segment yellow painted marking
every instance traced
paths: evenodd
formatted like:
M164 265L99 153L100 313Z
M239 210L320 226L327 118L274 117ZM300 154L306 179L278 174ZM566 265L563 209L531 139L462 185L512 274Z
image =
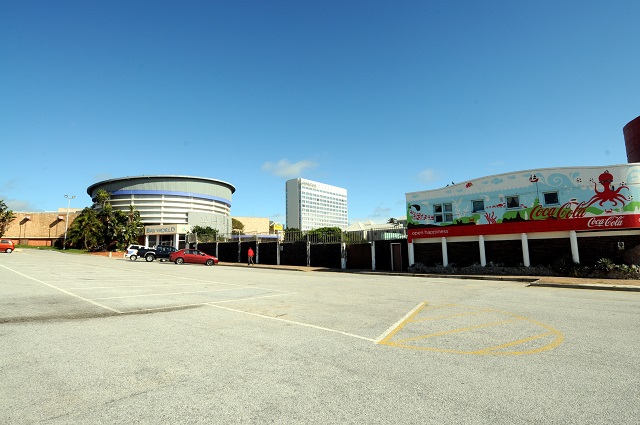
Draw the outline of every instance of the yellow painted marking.
M470 312L466 312L447 315L434 316L430 316L425 318L418 319L411 322L415 323L436 320L445 319L449 318L456 317L471 315L477 315L488 312L489 312L493 311L489 309L483 309L478 311Z
M484 354L493 351L499 350L503 348L509 347L522 344L528 342L548 336L554 334L551 332L545 333L518 340L495 346L487 348L473 352L473 354Z
M427 306L426 301L393 328L386 337L378 341L377 343L400 348L457 354L492 355L513 355L534 354L555 348L564 341L563 333L545 324L514 313L486 308L477 308L452 304L436 306ZM471 351L452 348L423 346L409 343L414 343L441 336L460 334L460 338L464 340L465 332L472 332L479 329L499 326L514 322L526 322L547 330L547 331L516 340L488 347L477 349ZM426 322L437 323L438 320L445 320L450 318L483 314L484 313L494 313L509 316L509 319L459 328L440 331L413 337L393 340L394 336L399 335L407 325L419 325ZM419 317L419 314L448 307L457 307L473 310L445 315ZM550 343L529 349L516 351L506 351L505 349L521 346L525 344L551 337L556 337ZM414 334L416 328L412 327Z
M495 326L515 321L520 319L513 318L505 320L491 323L461 328L438 332L421 336L398 340L396 342L400 343L419 340L426 339L439 336L448 335L478 329Z
M380 344L385 344L398 332L404 327L406 323L410 322L428 303L424 302L416 308L415 311L398 324L397 324L396 328L391 331L388 335L378 342Z

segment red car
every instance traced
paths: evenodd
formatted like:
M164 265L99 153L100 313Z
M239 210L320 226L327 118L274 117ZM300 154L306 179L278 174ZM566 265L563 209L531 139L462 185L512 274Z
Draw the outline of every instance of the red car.
M210 266L218 263L218 258L195 249L184 249L171 253L168 259L176 264L190 263L203 264Z
M7 253L10 253L15 249L13 241L9 239L3 239L1 240L0 241L0 252L3 251Z

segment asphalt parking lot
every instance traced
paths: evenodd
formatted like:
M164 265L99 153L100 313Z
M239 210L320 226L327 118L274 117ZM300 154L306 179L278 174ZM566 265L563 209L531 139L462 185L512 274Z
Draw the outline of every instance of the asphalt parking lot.
M136 261L33 250L0 255L0 395L0 422L9 424L216 423L479 423L636 424L640 413L640 292L600 291L528 286L525 282L279 270L251 267L206 266Z

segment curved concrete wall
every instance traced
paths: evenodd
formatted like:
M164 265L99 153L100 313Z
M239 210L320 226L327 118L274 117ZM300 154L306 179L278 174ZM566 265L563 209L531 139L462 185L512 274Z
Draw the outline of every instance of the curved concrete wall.
M189 213L199 213L212 214L226 219L221 231L227 231L226 227L230 227L230 212L232 195L235 191L235 187L227 182L206 178L187 176L161 175L139 176L111 179L96 183L87 188L87 192L94 200L98 190L104 190L110 193L110 202L114 209L128 211L131 204L140 212L142 221L145 225L158 224L189 224Z

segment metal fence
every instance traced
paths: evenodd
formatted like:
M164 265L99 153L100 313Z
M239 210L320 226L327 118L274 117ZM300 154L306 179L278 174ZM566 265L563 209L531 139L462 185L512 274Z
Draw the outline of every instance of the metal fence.
M204 235L190 235L189 241L201 243L222 242L246 242L250 241L265 242L272 242L279 241L283 243L308 242L314 244L339 243L360 243L384 240L398 240L407 238L407 230L402 226L393 227L375 228L365 230L333 232L303 231L289 231L285 230L276 234L240 234L236 233L230 234Z

